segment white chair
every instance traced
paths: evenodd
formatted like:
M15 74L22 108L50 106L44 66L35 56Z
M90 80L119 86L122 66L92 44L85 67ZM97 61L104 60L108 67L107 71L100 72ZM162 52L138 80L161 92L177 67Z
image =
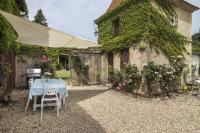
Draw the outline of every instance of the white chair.
M63 103L65 108L66 106L66 95L65 97L62 93L60 96L60 102L64 102ZM60 78L58 78L59 81L67 86L64 80ZM60 104L61 104L62 103L60 103Z
M28 84L29 89L30 89L34 81L34 79L29 79ZM29 99L28 99L25 110L25 113L27 111L29 103L30 102Z
M60 105L59 101L60 102L58 94L59 93L57 88L56 87L55 89L53 84L49 85L45 85L43 91L44 94L41 100L41 120L43 116L43 114L44 102L48 102L55 101L56 103L54 105L57 111L57 117L59 114L59 109ZM50 104L47 105L52 106L52 104L48 105Z

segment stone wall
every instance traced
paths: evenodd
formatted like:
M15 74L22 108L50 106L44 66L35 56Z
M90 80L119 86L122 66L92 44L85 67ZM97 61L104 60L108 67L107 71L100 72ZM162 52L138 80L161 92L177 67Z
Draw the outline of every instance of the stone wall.
M81 52L77 54L77 55L81 57L81 59L84 64L89 66L88 79L88 84L96 84L107 83L108 79L108 67L107 54L100 53L98 50L98 52L94 51L89 51L91 52ZM26 87L26 70L29 68L34 68L34 65L41 59L36 57L21 56L19 59L19 56L16 60L16 87L19 88ZM71 80L74 85L79 85L78 78L81 75L77 75L75 71L74 71L72 67L71 72Z
M16 60L16 79L15 84L16 82L16 87L19 88L26 87L26 73L27 69L32 68L34 68L35 63L39 60L40 60L38 56L38 58L36 57L31 57L24 55L23 56L17 57Z
M129 60L130 64L135 64L138 68L140 71L144 68L142 67L149 62L153 61L154 62L157 64L169 64L169 60L167 58L162 52L158 53L153 49L149 48L149 45L147 44L145 44L145 49L141 50L139 48L139 44L134 44L136 45L132 45L129 49ZM116 53L115 52L114 61L114 69L119 70L120 70L120 52ZM142 41L141 43L143 43Z
M130 62L131 64L135 64L138 66L139 70L142 70L144 64L147 64L147 62L153 61L158 64L168 64L169 62L168 60L162 52L159 53L159 54L155 52L155 50L149 48L148 44L146 44L146 48L144 51L140 51L138 47L139 44L135 44L129 48L129 52L130 58L129 56ZM192 33L192 12L184 10L184 9L177 7L175 7L175 10L177 14L178 20L178 24L177 31L188 38L188 40L191 41ZM192 46L191 42L190 42L186 45L187 53L183 56L185 56L187 65L188 65L188 69L190 70L189 76L191 74L192 56ZM114 67L116 70L120 70L120 53L118 52L119 53L115 53L114 60ZM154 7L156 7L155 3L152 3ZM142 41L141 43L143 43Z
M107 54L103 54L99 52L92 51L90 52L81 52L77 53L77 56L79 56L81 60L84 64L89 66L88 75L86 78L88 78L88 84L96 84L107 83L108 79L108 67ZM71 68L71 80L74 86L75 85L80 85L79 79L80 75L77 75L73 68Z
M178 18L178 26L177 31L188 38L189 42L190 40L191 42L188 43L186 47L187 51L187 54L185 54L186 62L188 66L189 72L190 72L189 75L191 75L191 71L192 59L192 41L191 41L192 39L191 40L192 36L192 12L187 11L183 9L176 7L175 10L177 14Z

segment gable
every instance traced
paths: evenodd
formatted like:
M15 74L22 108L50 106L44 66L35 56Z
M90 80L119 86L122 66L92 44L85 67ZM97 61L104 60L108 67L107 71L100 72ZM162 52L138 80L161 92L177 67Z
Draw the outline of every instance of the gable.
M189 3L184 0L172 0L173 4L176 6L191 12L198 10L199 8ZM112 0L112 2L109 7L107 11L110 11L114 9L121 4L124 0Z

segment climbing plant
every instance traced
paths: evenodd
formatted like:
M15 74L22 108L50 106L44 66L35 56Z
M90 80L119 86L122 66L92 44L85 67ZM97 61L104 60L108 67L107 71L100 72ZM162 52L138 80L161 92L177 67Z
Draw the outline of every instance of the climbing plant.
M14 53L19 50L17 49L20 48L16 44L15 42L17 35L15 31L6 19L1 15L0 16L0 74L1 72L0 79L0 101L4 95L7 88L7 77L11 74L10 65L7 61L6 63L5 55L10 53ZM26 12L21 6L22 4L19 5L20 2L24 1L23 6L26 7L26 4L24 0L0 0L0 10L2 10L18 16L19 16L23 15L20 13Z
M170 18L174 17L176 16L174 11L170 0L155 0L159 8L155 8L149 0L126 0L120 4L117 8L108 12L95 21L98 26L99 35L98 41L101 46L102 50L108 52L115 52L128 47L133 44L142 41L149 43L151 47L155 49L158 52L163 52L167 57L171 57L173 55L183 55L186 51L185 47L187 40L187 38L177 32L175 27L171 25ZM120 19L120 36L113 36L113 21L118 18Z
M76 72L78 80L79 80L79 84L84 83L82 84L87 84L88 82L88 74L89 66L84 64L81 59L80 56L72 56L71 62L73 70Z

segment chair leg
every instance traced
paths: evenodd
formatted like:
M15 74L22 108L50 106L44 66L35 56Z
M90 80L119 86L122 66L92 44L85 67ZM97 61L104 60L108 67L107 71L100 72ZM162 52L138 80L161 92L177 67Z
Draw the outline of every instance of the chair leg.
M25 113L27 111L30 100L28 99L25 110Z
M57 106L56 104L57 110L57 118L59 115L59 100L57 100L56 102Z
M43 100L41 100L41 120L43 117L43 106L44 108L43 104Z
M66 99L65 95L63 99L64 107L66 107Z

